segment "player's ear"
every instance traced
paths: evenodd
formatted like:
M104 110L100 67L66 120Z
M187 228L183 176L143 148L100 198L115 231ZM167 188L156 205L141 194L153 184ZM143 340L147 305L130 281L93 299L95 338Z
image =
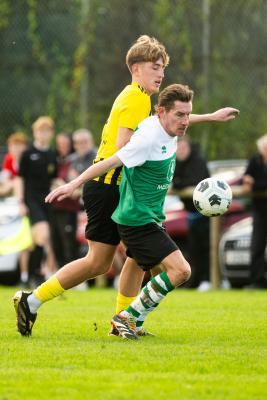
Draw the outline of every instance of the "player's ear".
M138 63L134 63L134 65L133 63L130 69L132 74L136 74L138 71Z
M166 111L165 107L161 106L157 106L157 113L159 116L163 116L164 115Z

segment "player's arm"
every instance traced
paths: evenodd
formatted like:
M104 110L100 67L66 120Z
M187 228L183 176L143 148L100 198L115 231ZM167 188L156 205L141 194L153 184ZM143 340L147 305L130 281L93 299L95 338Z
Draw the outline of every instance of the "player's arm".
M248 193L252 192L253 187L254 183L254 179L251 175L247 174L246 173L243 177L243 181L242 185L243 191L244 193Z
M202 122L225 122L237 118L235 117L239 115L239 110L231 107L227 107L220 109L212 113L204 114L191 114L189 118L190 124L192 124Z
M45 203L51 203L56 199L59 201L63 199L72 195L74 191L87 181L91 180L97 177L102 175L108 171L117 167L122 166L122 161L118 158L116 154L112 156L89 167L81 174L70 182L55 189L48 194L45 199Z
M131 137L133 133L133 130L128 128L120 127L119 126L118 133L116 141L116 145L117 149L119 149L126 145L130 140Z
M20 215L25 215L28 213L28 209L24 201L24 191L25 193L24 186L24 178L20 177L21 176L16 176L14 179L14 195L19 203Z

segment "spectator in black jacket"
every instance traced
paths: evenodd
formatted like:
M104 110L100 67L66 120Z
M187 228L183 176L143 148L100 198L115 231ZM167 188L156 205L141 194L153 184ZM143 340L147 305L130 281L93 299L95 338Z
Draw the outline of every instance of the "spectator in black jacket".
M243 179L243 187L246 192L253 192L254 196L252 201L253 213L253 226L251 246L250 282L250 285L246 288L256 289L267 288L264 273L265 261L265 251L267 239L267 201L266 197L260 194L267 189L267 134L266 134L257 140L257 144L258 152L251 157L245 172Z
M188 223L189 227L188 242L188 247L192 270L192 276L190 285L193 287L197 287L199 291L205 291L210 289L211 287L209 276L209 219L200 214L195 208L193 204L192 198L183 199L185 208L188 212ZM188 137L186 136L179 139L176 155L176 166L173 181L173 188L177 189L181 189L192 186L196 186L200 181L210 176L206 161L200 154L196 145L192 143Z

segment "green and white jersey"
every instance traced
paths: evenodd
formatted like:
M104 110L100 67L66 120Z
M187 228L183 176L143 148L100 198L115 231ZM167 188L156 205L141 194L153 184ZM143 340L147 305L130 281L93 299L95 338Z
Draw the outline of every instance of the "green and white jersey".
M118 224L132 226L139 226L154 222L161 224L165 219L165 215L163 211L163 206L166 194L173 177L175 166L177 139L176 137L171 137L163 128L157 116L153 116L144 120L138 127L128 144L116 153L124 165L121 185L120 186L120 199L119 204L111 218Z

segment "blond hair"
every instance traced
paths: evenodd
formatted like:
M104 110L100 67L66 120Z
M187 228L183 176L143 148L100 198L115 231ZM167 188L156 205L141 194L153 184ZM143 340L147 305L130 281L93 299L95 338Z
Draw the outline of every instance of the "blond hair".
M256 141L257 147L260 153L264 147L267 143L267 134L265 134L262 136Z
M47 116L41 116L32 124L32 128L33 130L40 129L40 128L45 126L48 127L53 130L55 125L53 119L51 117Z
M9 136L7 140L7 144L9 145L14 144L23 144L27 145L28 143L28 137L22 132L15 132Z
M161 44L158 40L153 37L149 37L148 35L141 35L134 43L128 51L126 57L126 63L130 71L133 64L143 62L155 62L161 58L162 58L164 66L165 68L169 62L169 57L163 44Z

